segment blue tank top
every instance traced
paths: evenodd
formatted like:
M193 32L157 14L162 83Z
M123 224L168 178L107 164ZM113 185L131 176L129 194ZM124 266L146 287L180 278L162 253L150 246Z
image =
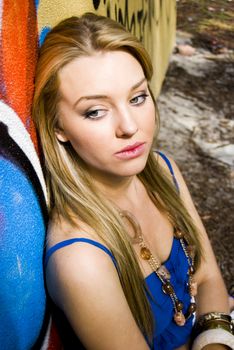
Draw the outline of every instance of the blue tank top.
M187 343L189 339L192 329L194 316L191 316L187 321L183 327L177 325L173 320L174 310L171 298L162 291L162 283L153 271L150 275L145 278L146 284L150 293L147 293L148 300L150 304L155 324L153 339L153 343L150 349L163 350L173 350ZM191 297L188 291L188 276L187 272L189 267L187 259L179 240L174 237L170 254L164 264L171 274L171 281L178 299L182 301L184 306L183 312L186 313L191 301ZM69 245L82 242L82 243L91 244L104 251L112 260L118 271L118 267L115 258L110 250L100 243L90 239L84 238L73 238L61 242L48 249L45 256L45 268L52 254L58 250ZM174 182L177 189L179 189L170 161L163 153L158 152L166 162L168 166Z

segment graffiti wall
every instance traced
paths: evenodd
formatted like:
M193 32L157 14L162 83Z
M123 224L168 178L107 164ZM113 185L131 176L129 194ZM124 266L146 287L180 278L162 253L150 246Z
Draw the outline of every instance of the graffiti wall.
M97 13L111 17L122 23L142 40L152 56L155 72L152 87L155 93L158 93L166 70L175 32L175 0L82 0L78 1L68 0L22 0L18 1L8 0L0 0L0 262L0 349L5 350L50 349L61 349L60 341L50 317L48 309L43 277L43 251L45 240L47 219L46 204L46 192L42 169L40 164L36 132L31 120L31 104L33 93L33 86L38 47L51 27L63 18L73 15L79 15L88 11Z
M150 53L153 61L155 73L151 85L156 96L159 92L168 64L168 59L175 40L176 12L176 0L85 0L87 1L59 0L54 1L48 0L41 0L38 6L38 25L40 36L42 42L47 31L59 21L64 18L73 15L78 15L89 11L113 18L123 24L140 39L143 41L147 49Z

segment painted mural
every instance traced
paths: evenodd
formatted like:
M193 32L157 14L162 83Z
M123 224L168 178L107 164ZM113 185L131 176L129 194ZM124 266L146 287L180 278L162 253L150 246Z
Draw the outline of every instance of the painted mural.
M175 40L176 12L176 0L85 0L87 1L59 0L54 1L48 0L41 0L38 6L38 26L41 43L46 34L57 22L66 17L73 15L79 15L88 11L93 12L110 17L125 25L127 29L137 36L144 44L151 55L154 67L155 74L152 80L151 87L157 97L168 65L168 59Z
M0 262L0 346L1 350L26 350L30 349L53 350L62 349L60 339L50 315L44 284L43 273L43 255L45 240L47 220L46 199L46 191L35 129L31 119L31 105L33 93L33 84L38 51L40 44L51 27L63 18L73 15L79 15L88 11L97 13L111 17L122 23L142 40L152 55L156 74L151 86L157 95L166 69L175 31L175 0L82 0L78 1L68 0L22 0L18 1L10 0L0 0Z

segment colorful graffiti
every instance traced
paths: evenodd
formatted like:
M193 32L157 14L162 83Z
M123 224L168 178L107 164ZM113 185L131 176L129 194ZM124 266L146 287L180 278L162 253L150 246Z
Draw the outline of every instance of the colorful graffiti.
M36 132L31 120L30 114L37 53L37 21L35 5L33 1L24 1L18 2L7 0L0 2L0 121L0 257L1 261L0 270L0 281L1 285L0 294L0 339L1 349L30 349L34 347L40 348L43 342L46 325L46 297L43 276L43 250L45 237L46 217L45 186L42 171L36 150L37 146Z
M43 256L47 223L46 194L45 184L38 153L38 145L36 133L31 118L31 104L32 100L35 69L38 51L38 47L51 27L60 20L71 15L79 15L88 11L111 17L122 23L142 40L151 53L154 62L157 78L155 84L156 94L163 78L174 33L175 7L175 0L113 0L84 0L80 1L66 0L23 0L19 1L9 0L0 0L0 257L1 261L0 270L0 349L5 350L26 350L30 349L53 350L61 350L61 342L49 312L44 284L43 269ZM155 47L160 47L160 55ZM163 38L163 43L158 42Z
M42 42L45 35L57 22L66 17L73 15L80 15L85 12L93 12L110 17L123 24L142 41L147 49L150 53L152 58L155 73L152 80L151 85L152 90L156 97L160 90L168 64L168 59L174 43L175 37L176 15L176 1L174 0L93 0L79 1L79 4L72 0L58 0L54 1L46 0L41 0L38 6L38 28L40 35L40 41Z
M14 110L22 121L29 132L34 143L36 145L36 138L35 131L30 118L30 111L33 92L33 82L35 71L35 66L37 54L37 27L35 6L33 1L14 2L11 0L5 0L1 2L1 32L0 55L1 59L0 64L0 99L2 100Z

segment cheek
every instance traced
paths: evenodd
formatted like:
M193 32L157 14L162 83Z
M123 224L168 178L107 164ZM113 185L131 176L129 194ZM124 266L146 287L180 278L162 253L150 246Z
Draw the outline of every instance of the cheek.
M108 147L112 147L113 144L115 139L115 127L112 118L103 118L102 120L92 121L88 121L90 122L84 126L86 127L82 129L81 138L81 142L84 149L84 150L88 147L93 150L105 151Z
M91 128L85 129L87 128L81 128L78 133L72 135L71 139L70 137L70 142L77 153L82 157L83 155L94 156L105 144L106 136L102 129L101 133L100 131L99 133L98 130L94 128L89 129Z
M154 134L155 131L157 126L157 117L155 108L153 104L149 107L146 112L147 117L145 118L144 122L145 126L145 130L150 133Z

